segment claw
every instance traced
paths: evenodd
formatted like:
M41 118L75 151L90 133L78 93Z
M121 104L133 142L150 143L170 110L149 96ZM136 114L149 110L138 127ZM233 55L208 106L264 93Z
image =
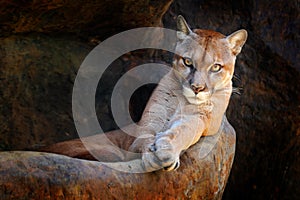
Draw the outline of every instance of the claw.
M156 150L156 148L154 144L152 144L149 148L150 153L151 152L155 152Z
M178 160L176 163L175 161L172 165L162 168L166 171L170 171L178 169L180 164Z

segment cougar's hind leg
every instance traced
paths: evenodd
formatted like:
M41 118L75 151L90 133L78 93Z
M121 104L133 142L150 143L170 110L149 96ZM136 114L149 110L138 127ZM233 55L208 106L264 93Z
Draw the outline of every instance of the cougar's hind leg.
M127 156L127 151L132 142L134 141L135 137L128 135L120 130L116 130L114 131L108 132L104 134L99 134L91 136L85 138L77 139L61 142L39 149L39 151L59 154L64 155L71 157L76 158L91 160L97 160L101 161L110 162L120 161L126 159L131 156Z

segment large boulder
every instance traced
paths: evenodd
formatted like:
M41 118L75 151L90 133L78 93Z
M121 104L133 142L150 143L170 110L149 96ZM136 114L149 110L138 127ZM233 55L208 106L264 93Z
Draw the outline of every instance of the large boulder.
M111 169L101 162L78 159L60 155L47 153L18 151L4 152L0 153L0 196L2 200L17 199L108 199L141 199L145 200L166 199L221 199L223 194L233 161L235 149L235 133L232 128L228 126L214 136L204 137L181 156L181 165L178 170L170 172L162 171L162 170L150 173L133 173L123 172L121 167L119 170Z

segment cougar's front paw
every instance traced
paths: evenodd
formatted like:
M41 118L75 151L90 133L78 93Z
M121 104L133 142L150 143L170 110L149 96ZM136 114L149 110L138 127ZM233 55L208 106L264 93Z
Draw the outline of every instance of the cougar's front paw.
M155 143L149 146L149 151L143 155L142 159L143 159L144 166L147 172L148 171L153 171L158 170L163 168L163 169L167 171L176 170L179 166L180 164L179 159L179 155L176 151L168 138L165 138L161 137L156 140Z
M145 135L142 135L135 139L135 140L131 145L129 148L129 151L132 152L138 153L147 152L149 148L148 146L154 143L155 139L156 138L152 135L148 135L144 134Z

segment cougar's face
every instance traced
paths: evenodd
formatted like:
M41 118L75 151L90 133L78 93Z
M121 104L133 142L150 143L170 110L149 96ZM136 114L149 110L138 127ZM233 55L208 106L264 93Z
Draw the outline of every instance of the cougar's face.
M225 36L219 33L213 31L201 30L197 29L191 34L187 35L182 39L178 41L176 48L176 54L173 62L173 66L178 79L181 81L183 89L183 94L191 104L200 104L209 100L211 96L217 92L224 90L231 90L231 80L233 75L236 56L233 53L229 43Z

